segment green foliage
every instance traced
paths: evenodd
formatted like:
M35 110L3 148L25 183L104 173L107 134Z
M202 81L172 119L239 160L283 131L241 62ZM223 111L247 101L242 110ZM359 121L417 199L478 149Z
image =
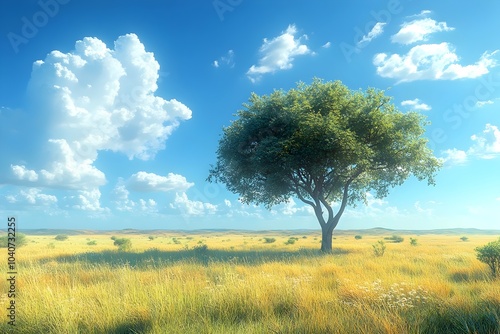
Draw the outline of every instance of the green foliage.
M383 240L380 240L376 243L372 245L374 253L375 256L380 257L384 255L386 248L386 246Z
M69 238L68 235L62 234L55 236L55 238L54 239L58 241L64 241L68 239Z
M362 236L361 235L357 235L354 237L357 241L358 240L362 239Z
M148 239L151 241L155 239L156 237L151 235L147 237L149 238Z
M332 233L346 205L354 205L360 200L366 202L366 195L369 190L378 198L386 197L390 188L403 183L411 174L420 180L427 179L429 184L434 184L434 176L441 164L428 147L424 136L426 123L424 115L414 112L400 112L383 92L370 88L365 91L351 91L339 81L329 83L315 78L310 86L299 82L298 87L288 91L278 90L269 95L260 96L252 94L249 100L237 114L238 118L224 129L218 147L216 164L210 169L208 180L225 183L229 191L239 194L243 203L263 204L269 208L277 204L284 203L294 196L313 207L317 218L328 233ZM330 205L332 201L341 203L339 211L334 213ZM320 212L328 213L326 219Z
M118 247L119 251L127 251L131 249L132 247L132 243L130 239L126 238L115 238L114 243L114 245Z
M463 236L459 239L465 242L469 240L469 238L465 236Z
M176 237L173 237L172 240L174 243L175 244L181 244L181 240L180 242Z
M289 245L293 244L300 239L296 238L297 237L290 237L285 243L285 245Z
M493 277L497 277L500 267L500 239L489 243L483 246L475 248L477 255L477 259L484 263L486 263L490 268L492 272Z
M116 236L112 236L111 239L112 241L113 239L113 241L117 239L117 237Z
M417 246L418 242L417 244L417 239L415 238L411 238L410 236L410 245L415 246Z
M15 245L17 247L15 248L25 246L28 242L28 241L25 234L17 232L15 235L15 243L11 240L10 243ZM8 248L9 246L9 235L5 235L1 237L0 238L0 248Z
M387 240L389 242L396 243L400 243L404 241L404 238L398 235L394 235L390 237L385 237L384 240Z
M88 241L87 244L88 245L92 246L97 245L97 241L95 240L90 240L92 241Z
M267 237L265 237L264 240L265 243L273 243L277 240L275 238Z

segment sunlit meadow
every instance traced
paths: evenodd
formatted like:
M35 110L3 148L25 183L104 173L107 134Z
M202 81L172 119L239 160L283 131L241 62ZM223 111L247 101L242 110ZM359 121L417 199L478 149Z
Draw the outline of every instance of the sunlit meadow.
M467 241L460 240L461 235L403 235L404 241L400 243L387 242L384 256L375 256L372 245L390 235L363 235L356 238L354 234L340 233L335 236L333 254L324 255L318 251L321 238L319 232L189 232L142 234L123 231L112 234L89 235L70 235L66 240L58 241L54 235L28 235L28 245L18 249L17 316L16 333L399 333L500 333L500 282L492 278L488 267L476 259L475 248L499 237L470 235ZM132 239L132 250L120 251L113 244L112 236ZM7 296L3 295L0 300L0 306L6 313ZM0 332L7 332L10 328L2 321ZM1 280L0 289L6 291L8 282ZM416 245L410 244L410 237L416 239Z

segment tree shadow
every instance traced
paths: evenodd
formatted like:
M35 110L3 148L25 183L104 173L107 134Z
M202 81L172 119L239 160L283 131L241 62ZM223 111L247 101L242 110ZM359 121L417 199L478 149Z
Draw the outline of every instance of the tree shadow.
M330 253L323 253L319 250L303 249L297 251L263 250L256 251L252 250L213 250L201 247L195 247L194 249L173 251L168 251L156 249L150 249L143 252L126 252L113 250L109 250L71 255L65 255L41 259L40 262L43 263L54 261L61 263L86 263L96 265L108 265L114 267L128 266L139 269L162 267L169 266L177 263L184 262L206 265L213 263L222 263L252 265L258 265L270 262L277 262L288 263L302 259L307 260L313 258L318 258L332 256L346 255L350 251L336 248Z

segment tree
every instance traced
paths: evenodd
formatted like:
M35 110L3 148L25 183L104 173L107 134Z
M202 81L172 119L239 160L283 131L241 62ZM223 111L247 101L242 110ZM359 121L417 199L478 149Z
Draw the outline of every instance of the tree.
M490 268L492 272L493 277L496 277L500 268L500 239L489 243L483 246L479 247L475 249L477 253L477 258L482 262L487 264Z
M288 200L294 196L312 207L322 229L321 251L332 251L332 235L347 205L354 205L361 201L366 202L366 193L372 190L377 198L385 198L390 188L402 184L411 174L420 180L427 179L429 184L434 184L434 176L441 164L426 145L427 141L423 136L427 123L424 116L415 112L404 113L396 109L384 92L370 88L365 91L351 91L339 81L329 83L315 78L310 86L300 82L297 87L286 92L279 90L269 95L259 96L253 93L249 100L237 114L238 118L225 128L218 147L216 164L210 168L208 181L225 183L229 191L240 194L243 203L263 204L268 208ZM340 206L335 213L332 207L334 202Z
M131 249L132 247L132 243L130 239L126 238L115 238L114 243L115 247L116 245L120 251L127 251Z

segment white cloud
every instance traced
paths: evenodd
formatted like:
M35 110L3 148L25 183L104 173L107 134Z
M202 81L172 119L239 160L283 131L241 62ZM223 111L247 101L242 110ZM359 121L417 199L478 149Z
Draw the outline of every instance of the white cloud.
M374 39L382 34L386 23L382 22L377 22L375 25L368 34L364 35L361 40L357 43L357 47L364 47Z
M225 199L224 202L227 207L231 207L232 205L231 201L227 199Z
M101 192L97 189L92 189L90 190L82 190L78 191L78 195L74 196L68 196L64 198L67 207L74 209L85 211L98 212L106 212L110 209L101 207L100 202Z
M487 105L491 105L495 103L494 102L493 100L488 100L484 101L477 101L475 106L478 108L481 108Z
M35 188L30 188L26 190L20 190L18 194L14 195L8 195L5 197L8 203L18 205L25 206L50 206L58 202L57 198L53 195L43 194L41 189Z
M137 203L129 198L130 193L127 189L123 179L119 179L117 184L111 193L111 198L115 205L117 210L131 212L137 209L144 212L157 212L157 202L152 199L145 200L140 198Z
M329 42L326 42L323 46L322 44L322 48L330 48L331 46L331 42L327 41Z
M297 32L295 25L290 25L285 32L271 40L265 39L259 51L261 55L258 65L252 65L247 73L248 78L253 82L258 81L265 73L273 73L279 70L286 70L292 68L293 66L294 57L311 53L310 49L305 44L301 44L301 40L304 36L297 38L294 37Z
M176 174L170 173L166 176L161 176L153 173L149 173L141 171L129 177L126 183L128 189L135 191L144 192L163 192L174 191L183 192L195 184L189 183L184 176Z
M452 80L464 78L476 78L488 73L490 68L496 66L496 60L492 58L498 50L490 53L485 52L475 64L465 66L458 64L459 58L455 52L448 43L443 42L439 44L425 44L412 47L406 55L379 53L374 56L373 63L376 67L377 74L383 77L397 79L399 83L420 80Z
M38 180L38 174L33 170L27 170L24 165L11 165L11 168L12 172L17 179L21 180L25 180L33 182Z
M130 159L137 158L145 160L153 158L158 150L163 149L165 140L181 121L191 118L191 110L176 99L166 100L156 95L159 66L152 53L148 52L135 34L121 36L114 42L114 49L109 49L100 39L88 37L76 42L74 51L66 53L55 50L48 54L44 60L39 60L34 63L28 90L30 101L33 105L34 122L43 120L38 126L41 138L37 151L50 153L36 159L27 164L14 164L11 170L17 180L30 181L37 185L58 188L81 189L88 191L94 191L105 183L105 175L93 165L100 151L107 150L126 154ZM31 164L39 168L25 167Z
M497 156L500 152L500 131L498 127L490 124L486 124L485 128L481 134L473 135L472 134L471 138L474 143L472 147L468 151L469 154L472 154L484 159L491 159Z
M467 154L465 151L456 149L457 148L452 148L454 149L448 149L444 151L442 151L443 156L440 160L446 165L461 165L467 162Z
M209 214L214 214L217 210L217 206L210 203L198 201L193 201L188 198L186 193L176 193L175 199L173 203L170 204L171 208L180 210L183 215L188 216L199 216Z
M404 106L408 106L416 110L422 110L427 111L431 110L431 107L430 106L426 104L421 102L417 97L416 99L410 100L406 100L401 102L401 105Z
M291 197L284 205L282 212L286 215L294 215L298 213L314 214L313 208L309 205L304 205L300 207L296 205L296 203Z
M452 27L448 27L446 22L436 22L435 20L428 18L422 18L424 19L419 19L408 22L403 23L400 30L390 38L393 43L398 43L407 45L412 44L419 41L426 41L429 35L438 32L447 31L451 31L455 29Z
M234 68L235 64L234 57L235 55L233 50L229 50L226 54L227 55L221 56L218 60L214 60L212 64L214 67L218 68L223 65L227 66L231 68Z

